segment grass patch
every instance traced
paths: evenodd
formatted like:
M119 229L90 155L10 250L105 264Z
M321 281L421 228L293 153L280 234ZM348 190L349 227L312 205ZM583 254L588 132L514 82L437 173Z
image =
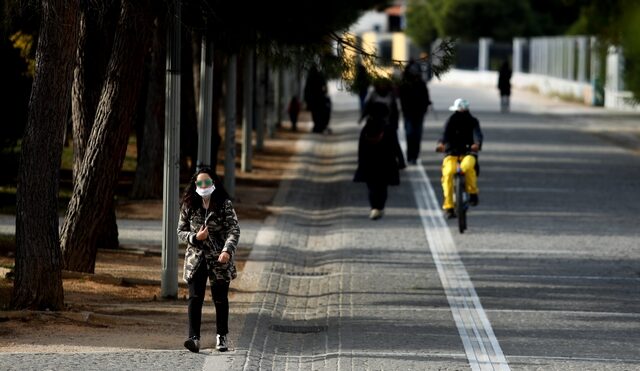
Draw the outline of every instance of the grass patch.
M135 171L137 164L137 139L135 135L131 135L128 142L127 149L124 161L122 167L121 171ZM66 170L72 171L73 165L73 145L71 140L69 143L70 144L63 147L61 166L61 169Z

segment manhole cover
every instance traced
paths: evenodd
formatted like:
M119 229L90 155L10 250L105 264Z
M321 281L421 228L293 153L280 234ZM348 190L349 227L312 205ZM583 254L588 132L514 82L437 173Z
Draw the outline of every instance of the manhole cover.
M328 326L323 326L317 325L319 326L307 325L270 325L271 330L278 332L290 333L301 334L318 333L327 331Z
M328 272L320 272L322 271L316 272L309 272L293 271L289 271L291 272L286 272L286 275L290 276L303 277L314 277L325 276L329 274Z

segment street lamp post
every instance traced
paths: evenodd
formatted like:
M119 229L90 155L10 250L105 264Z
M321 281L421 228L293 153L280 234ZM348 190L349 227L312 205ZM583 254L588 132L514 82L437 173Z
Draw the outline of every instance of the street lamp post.
M177 261L178 255L177 250L178 242L177 231L180 160L179 156L180 132L180 111L181 101L180 97L181 73L180 51L181 47L181 32L180 28L181 8L177 1L175 17L171 20L167 33L166 86L165 124L164 155L163 198L163 212L162 229L163 233L162 250L161 296L165 298L176 298L178 290L177 279Z

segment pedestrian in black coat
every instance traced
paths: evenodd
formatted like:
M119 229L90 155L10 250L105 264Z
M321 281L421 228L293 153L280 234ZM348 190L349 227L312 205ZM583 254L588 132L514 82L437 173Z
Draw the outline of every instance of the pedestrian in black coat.
M407 161L411 164L416 164L420 153L420 146L422 138L424 117L431 102L428 89L426 84L422 78L422 73L418 64L412 61L405 69L400 87L400 98L404 122L407 146Z
M510 80L512 75L512 71L507 60L504 60L499 70L498 84L498 88L500 93L501 107L501 112L508 112L510 108L510 104L511 86Z
M322 133L329 129L328 128L331 111L331 101L328 95L328 91L327 82L323 73L319 71L316 67L313 67L309 70L304 91L304 99L308 109L311 113L313 124L312 132L317 133Z
M399 170L405 167L404 159L399 144L397 136L398 118L398 107L389 80L382 80L374 83L374 90L367 99L360 122L366 118L366 123L360 134L358 149L358 166L354 178L354 182L363 182L367 184L371 209L370 218L374 220L382 217L387 198L387 186L392 185L399 185L400 181Z

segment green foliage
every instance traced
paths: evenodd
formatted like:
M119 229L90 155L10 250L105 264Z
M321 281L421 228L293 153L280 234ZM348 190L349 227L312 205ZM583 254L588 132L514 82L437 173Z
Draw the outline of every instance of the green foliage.
M413 37L417 44L423 46L430 40L434 40L436 36L444 36L469 40L475 40L480 37L489 37L499 40L508 40L515 36L530 35L533 28L534 17L528 0L515 0L506 2L501 0L411 0L408 9L408 34Z
M528 35L534 36L561 35L567 33L567 31L576 21L579 18L581 9L584 4L591 2L591 0L529 0L530 5L534 22L530 25L531 29Z
M443 0L430 1L428 0L410 0L408 4L406 13L407 21L406 33L413 41L418 46L425 50L429 50L431 43L437 39L439 34L438 29L438 23L440 20L437 13L438 6Z
M509 40L516 35L528 35L532 23L532 14L527 0L514 0L506 2L501 0L450 0L445 3L441 11L442 23L441 34L468 40L474 40L480 37L489 37L499 40Z
M637 37L640 35L640 5L639 5L625 13L623 25L623 31L621 37L621 43L623 47L623 51L625 60L625 81L626 89L632 91L637 102L640 101L640 38Z
M631 1L623 0L591 0L583 5L580 12L580 16L570 28L569 33L576 34L596 35L601 39L614 44L618 44L620 39L622 22L621 22L626 3Z
M407 32L418 45L425 48L438 37L450 37L468 40L476 40L480 37L489 37L499 40L509 40L518 36L553 35L564 34L579 16L580 7L586 0L515 0L511 1L495 0L409 0L407 15Z
M601 53L605 56L607 45L617 45L622 46L623 53L625 60L625 73L624 77L626 89L632 91L636 100L640 99L640 40L638 36L640 32L640 4L635 0L590 0L584 4L580 17L571 28L571 33L596 35L600 41L602 48Z

